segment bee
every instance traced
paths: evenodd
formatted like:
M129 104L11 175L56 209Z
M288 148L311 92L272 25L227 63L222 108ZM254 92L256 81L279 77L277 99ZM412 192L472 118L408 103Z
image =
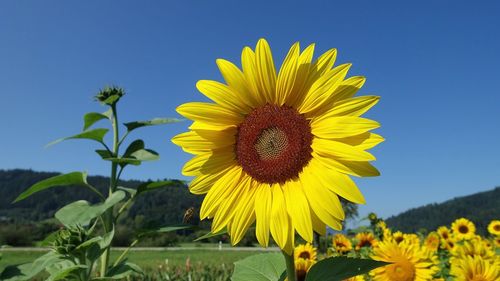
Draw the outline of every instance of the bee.
M183 219L183 223L188 223L190 221L194 214L195 208L193 207L191 207L187 209L184 214Z

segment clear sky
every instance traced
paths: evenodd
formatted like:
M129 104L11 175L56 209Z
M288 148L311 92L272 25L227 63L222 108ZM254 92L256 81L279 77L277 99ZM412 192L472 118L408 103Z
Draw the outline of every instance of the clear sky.
M350 75L365 75L368 81L359 93L381 95L381 102L367 115L383 124L379 131L387 140L372 152L379 158L375 163L382 173L380 177L357 180L368 202L359 209L363 215L372 210L386 217L409 208L493 188L500 183L500 6L498 1L423 1L410 5L403 3L407 1L157 1L27 1L12 0L0 2L0 96L1 148L0 169L21 168L66 172L85 169L91 174L108 175L109 167L92 151L99 147L92 142L70 141L45 149L49 141L81 131L83 113L105 110L91 98L103 85L114 84L124 87L128 93L120 104L122 121L142 120L157 117L178 117L175 107L184 102L204 100L195 87L196 81L202 79L222 80L215 63L216 58L223 58L239 63L241 48L254 45L261 36L268 39L279 66L291 43L299 40L303 46L315 42L317 53L333 47L338 49L338 63L353 62ZM170 142L171 137L187 129L189 122L179 124L145 128L132 136L144 138L147 146L158 151L163 158L125 171L124 178L134 179L181 178L181 166L190 157Z

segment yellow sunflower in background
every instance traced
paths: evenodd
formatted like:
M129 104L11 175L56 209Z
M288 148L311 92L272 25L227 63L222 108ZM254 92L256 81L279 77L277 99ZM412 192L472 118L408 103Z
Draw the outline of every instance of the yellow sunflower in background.
M352 250L352 244L350 240L345 235L338 233L333 238L333 247L338 253L343 254L348 252Z
M472 222L465 218L459 218L453 222L451 227L453 232L454 238L458 240L466 240L470 239L474 237L476 231L475 226Z
M450 229L449 231L448 227L444 226L440 226L437 230L437 232L443 240L448 240L446 239L450 238Z
M459 281L496 281L500 280L500 263L498 259L492 262L485 260L480 256L468 256L462 259L456 259L452 262L451 267L451 273L455 278L452 280Z
M432 251L437 251L440 245L440 236L435 232L430 232L424 241L424 244L427 248L428 249Z
M496 236L500 236L500 220L495 220L491 221L487 228L489 233L492 235Z
M494 260L496 257L495 252L487 247L481 240L469 240L455 246L451 252L452 255L451 260L458 259L463 259L469 256L479 256L486 260Z
M312 260L308 260L301 258L294 260L295 268L296 273L297 281L304 281L306 277L307 273L314 263ZM287 278L284 280L288 280L288 278Z
M378 241L371 232L361 232L357 234L356 233L355 239L357 240L356 249L357 250L358 250L364 247L373 247L377 245Z
M401 231L397 231L392 234L392 240L398 244L402 242L404 239L404 235Z
M392 241L383 241L374 249L371 257L375 260L390 262L391 264L386 266L377 268L371 271L370 274L373 278L374 281L423 281L432 280L432 276L436 273L438 269L430 258L428 251L426 249L413 244L402 242L398 244Z
M305 244L301 244L296 247L295 246L294 255L295 260L300 258L314 262L317 260L317 249L310 244L311 243L307 243Z
M200 210L200 219L212 218L212 231L217 232L227 227L233 245L241 240L249 226L256 222L256 236L261 246L268 246L270 233L277 244L290 255L293 249L295 231L310 243L313 238L313 230L325 234L327 224L334 229L341 229L344 215L339 196L355 203L364 203L365 199L350 176L376 176L380 173L369 163L376 158L366 151L383 141L382 137L369 131L380 127L379 123L360 116L378 102L379 98L375 96L353 97L366 80L358 75L345 79L351 64L343 64L333 68L337 50L331 49L313 61L314 43L301 51L298 43L292 45L277 74L269 45L264 39L259 39L255 51L246 46L242 52L242 71L231 62L221 59L217 60L217 64L227 84L205 80L197 82L197 89L215 103L191 102L178 107L176 112L193 121L189 131L175 136L172 141L195 156L183 166L183 175L195 177L189 187L193 194L206 194Z

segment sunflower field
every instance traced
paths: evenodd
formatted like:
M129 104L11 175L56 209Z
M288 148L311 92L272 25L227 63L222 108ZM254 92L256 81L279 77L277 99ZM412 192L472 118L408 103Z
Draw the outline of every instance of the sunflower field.
M305 280L308 270L320 259L341 256L361 258L370 258L375 260L389 262L390 264L373 270L367 274L354 277L346 280L353 281L422 281L426 280L445 281L455 280L460 281L495 281L500 280L500 220L492 220L488 227L489 236L483 237L477 234L474 223L465 218L456 219L450 226L441 226L425 235L421 233L403 233L399 231L392 231L385 222L372 213L369 217L370 221L370 226L358 232L353 232L346 235L340 233L334 234L328 243L327 253L319 254L316 248L309 243L300 245L295 248L295 262L298 280Z

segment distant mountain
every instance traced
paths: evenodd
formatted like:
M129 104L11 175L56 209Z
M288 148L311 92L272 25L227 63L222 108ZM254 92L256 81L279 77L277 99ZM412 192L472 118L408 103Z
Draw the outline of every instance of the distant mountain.
M58 209L71 202L78 200L86 200L92 202L98 202L98 197L84 187L57 187L42 191L20 202L12 204L12 202L17 196L36 182L60 174L47 172L38 172L30 170L17 169L13 170L0 170L0 222L15 223L38 222L52 217ZM203 197L190 194L186 185L180 181L174 181L174 185L149 192L142 195L129 210L127 215L120 223L141 226L176 224L182 223L184 213L188 208L193 207L198 211ZM109 178L98 176L89 176L87 181L106 195L109 183ZM137 187L142 181L121 181L119 185L132 188ZM197 212L190 222L195 223L199 221Z
M404 232L413 232L423 228L429 230L433 230L442 225L449 225L457 218L464 217L474 222L478 233L483 235L487 233L486 228L490 221L494 219L500 219L500 187L497 187L492 190L478 193L462 197L458 197L438 204L436 203L408 210L398 215L390 217L386 220L388 226L395 230L400 230Z

